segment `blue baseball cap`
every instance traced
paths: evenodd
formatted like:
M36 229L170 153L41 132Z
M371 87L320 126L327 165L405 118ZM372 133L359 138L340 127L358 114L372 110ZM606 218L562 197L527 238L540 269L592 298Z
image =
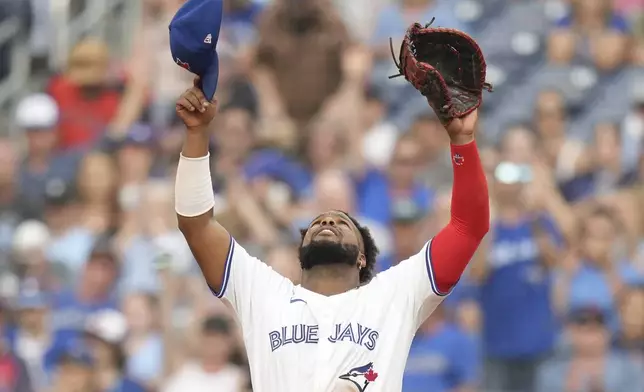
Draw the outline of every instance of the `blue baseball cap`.
M44 367L49 370L53 370L57 366L65 362L71 362L90 367L94 365L95 360L88 346L84 342L79 339L72 339L70 340L52 347L46 354L44 360Z
M219 60L216 51L216 47L222 22L223 7L222 0L188 0L179 9L169 25L170 35L170 46L173 59L178 65L201 77L201 88L208 100L212 100L217 87L219 72Z
M20 310L35 309L40 309L48 307L48 301L46 297L42 292L35 290L23 290L18 296L16 303L16 308Z

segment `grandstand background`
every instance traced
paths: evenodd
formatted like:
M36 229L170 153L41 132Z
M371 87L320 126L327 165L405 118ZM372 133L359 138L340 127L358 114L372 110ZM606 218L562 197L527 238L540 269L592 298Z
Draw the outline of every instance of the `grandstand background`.
M346 209L371 228L381 249L380 270L414 254L449 218L450 165L448 139L423 98L401 78L387 79L396 72L388 43L391 36L396 52L408 24L436 19L436 25L468 31L483 48L494 93L485 93L478 139L490 183L493 216L492 229L463 279L434 316L421 328L410 352L403 391L462 392L642 392L644 383L644 0L224 0L226 12L218 47L221 65L218 115L212 130L212 167L217 198L216 217L253 254L295 282L299 279L298 230L323 209ZM1 0L0 5L0 327L0 391L204 391L235 392L252 390L239 331L228 310L210 294L174 221L173 177L183 134L174 112L174 100L192 83L190 74L174 64L169 52L167 24L183 0Z

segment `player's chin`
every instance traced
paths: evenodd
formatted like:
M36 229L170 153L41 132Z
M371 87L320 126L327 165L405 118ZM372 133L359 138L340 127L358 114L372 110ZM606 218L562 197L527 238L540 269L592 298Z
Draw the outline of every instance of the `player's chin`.
M308 244L300 248L299 256L301 265L303 269L309 269L315 266L338 264L356 265L356 262L359 255L359 250L357 245L343 244L337 240L333 241L326 238L322 240L315 239Z

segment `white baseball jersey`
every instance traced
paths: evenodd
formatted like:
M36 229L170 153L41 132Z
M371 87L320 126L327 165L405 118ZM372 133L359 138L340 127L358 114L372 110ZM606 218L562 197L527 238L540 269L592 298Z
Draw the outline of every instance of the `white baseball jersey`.
M445 294L438 291L434 282L430 257L430 241L425 245L419 253L374 277L370 283L347 292L327 297L294 284L251 255L231 238L231 246L226 264L222 291L214 294L229 302L237 314L241 327L249 361L254 392L390 392L401 391L403 374L411 343L417 329L441 302Z

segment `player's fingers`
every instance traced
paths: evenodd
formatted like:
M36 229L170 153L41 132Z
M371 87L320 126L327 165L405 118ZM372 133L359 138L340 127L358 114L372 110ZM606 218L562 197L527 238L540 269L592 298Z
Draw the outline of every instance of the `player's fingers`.
M184 93L184 96L198 111L203 112L205 111L205 108L197 96L194 91L194 89L190 89Z
M208 101L200 88L195 88L191 89L191 91L198 99L202 105L202 106L206 108L207 107L210 105L210 102Z
M178 100L176 104L178 110L186 110L192 112L196 110L196 109L195 105L188 100L184 93Z
M203 98L203 94L198 88L193 88L186 92L187 97L190 101L195 103L195 105L200 112L205 112L210 104Z

